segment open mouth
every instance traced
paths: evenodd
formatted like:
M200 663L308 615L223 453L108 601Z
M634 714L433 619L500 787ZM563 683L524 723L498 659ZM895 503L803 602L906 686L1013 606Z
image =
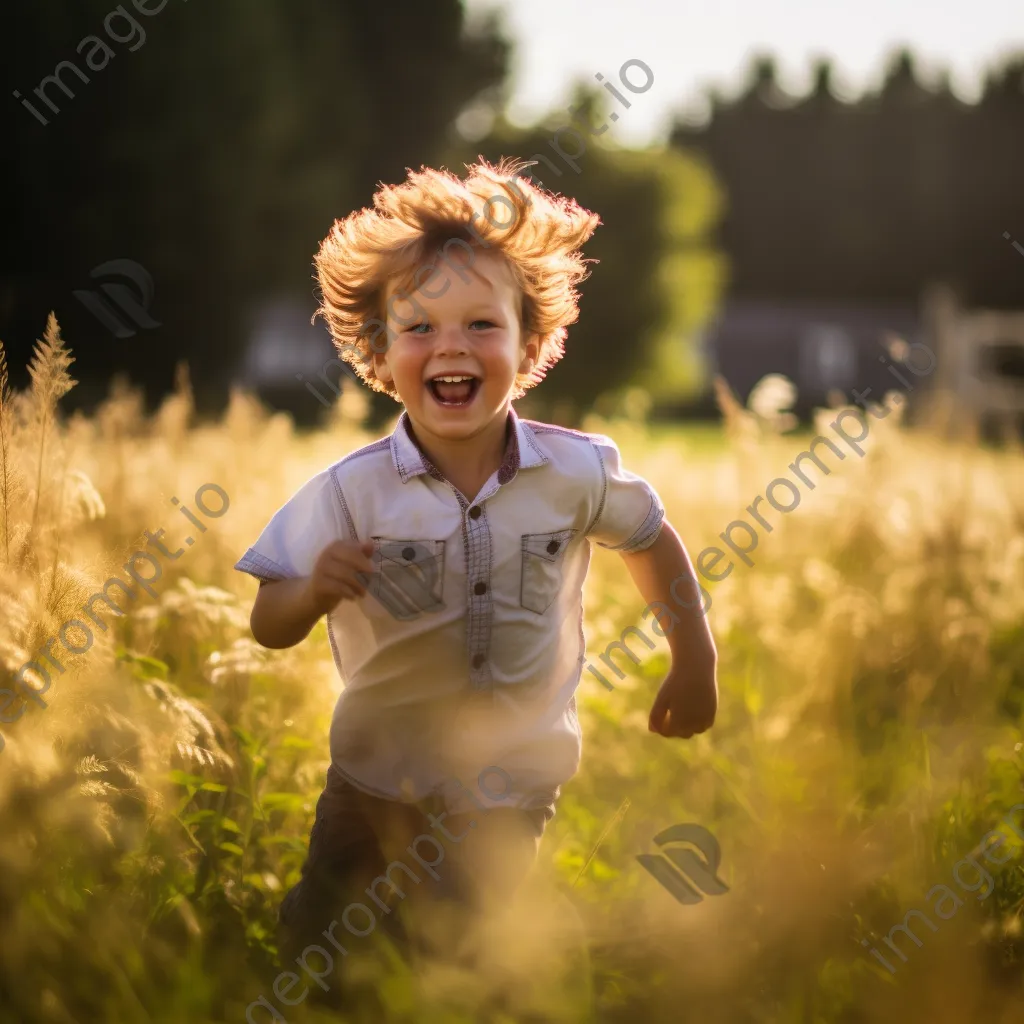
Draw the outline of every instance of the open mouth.
M430 379L427 383L428 388L435 399L439 404L449 407L458 407L467 405L471 402L480 386L479 379L469 375L440 375Z

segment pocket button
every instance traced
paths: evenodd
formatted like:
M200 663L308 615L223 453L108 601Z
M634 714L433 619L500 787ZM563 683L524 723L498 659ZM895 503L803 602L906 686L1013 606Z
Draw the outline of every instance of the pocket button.
M436 611L444 607L443 590L445 541L423 540L409 538L393 539L374 537L374 571L368 578L368 591L394 618L405 621L413 619L426 612Z
M563 584L563 566L573 538L579 531L569 528L545 533L527 534L522 535L522 561L520 595L521 606L539 615L544 614L556 599Z

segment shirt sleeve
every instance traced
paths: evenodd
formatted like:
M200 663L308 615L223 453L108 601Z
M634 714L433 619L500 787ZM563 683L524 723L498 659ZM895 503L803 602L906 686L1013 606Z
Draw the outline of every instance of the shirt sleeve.
M343 497L331 471L327 470L308 481L289 501L276 512L257 540L233 567L264 582L310 575L320 553L333 541L350 539L351 531L346 528L347 517Z
M647 481L623 468L618 448L608 437L598 437L593 440L602 468L602 489L596 518L587 534L600 546L624 553L639 552L651 546L658 539L664 519L664 507L657 493Z

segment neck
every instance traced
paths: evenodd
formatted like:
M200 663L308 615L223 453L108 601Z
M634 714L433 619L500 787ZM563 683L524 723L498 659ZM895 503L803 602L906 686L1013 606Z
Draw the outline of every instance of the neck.
M433 465L449 481L470 501L474 499L491 475L500 468L506 449L510 407L507 405L477 433L467 438L453 439L440 437L410 420L415 438Z

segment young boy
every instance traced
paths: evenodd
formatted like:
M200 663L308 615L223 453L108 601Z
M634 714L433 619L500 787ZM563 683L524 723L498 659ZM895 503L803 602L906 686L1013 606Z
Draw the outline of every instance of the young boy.
M270 649L298 645L325 614L335 663L345 684L332 719L327 784L318 806L302 881L285 899L281 919L293 949L323 933L345 892L378 892L367 884L428 814L450 840L463 894L474 906L507 902L531 865L560 788L579 767L581 736L574 695L585 658L581 594L593 543L620 552L644 600L668 602L673 580L696 574L651 485L624 470L612 440L518 418L511 405L562 356L566 327L577 319L577 284L587 274L579 250L600 221L573 201L544 192L522 176L525 164L479 164L463 180L439 171L411 172L403 185L381 188L370 207L337 222L316 258L324 314L338 349L369 387L395 397L405 409L395 433L345 457L306 483L279 511L236 567L262 581L250 619L254 638ZM671 632L672 667L654 702L648 728L664 737L689 737L711 727L717 708L716 651L704 616L694 613Z

